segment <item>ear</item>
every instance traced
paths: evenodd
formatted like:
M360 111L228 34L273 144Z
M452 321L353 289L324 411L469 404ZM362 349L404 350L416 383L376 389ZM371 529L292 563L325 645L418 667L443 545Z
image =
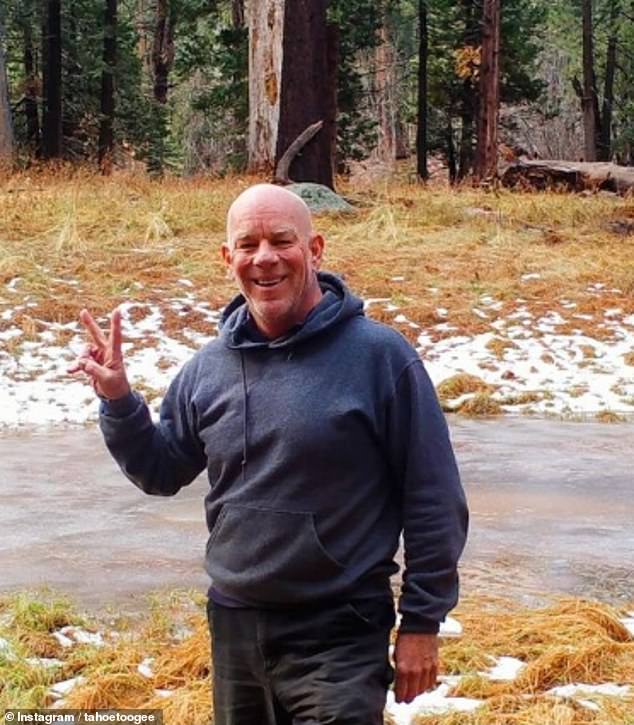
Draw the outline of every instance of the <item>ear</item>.
M228 243L223 243L221 249L221 253L224 263L227 268L227 276L233 276L233 272L231 267L232 259L232 254L231 249Z
M320 268L325 245L325 241L322 235L318 234L313 234L309 242L309 248L311 256L311 262L313 267L316 271Z

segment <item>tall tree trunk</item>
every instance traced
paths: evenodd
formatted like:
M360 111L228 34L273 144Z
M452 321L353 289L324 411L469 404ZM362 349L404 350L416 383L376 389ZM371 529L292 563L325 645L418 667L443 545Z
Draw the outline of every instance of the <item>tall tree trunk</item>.
M44 63L44 76L43 151L44 157L49 159L61 157L62 151L62 48L61 25L61 0L46 0L46 10L43 29Z
M477 89L472 78L468 77L463 80L460 92L460 109L461 127L457 166L457 180L463 179L472 171L474 163L474 133L478 103ZM481 36L480 19L477 12L479 6L476 0L461 0L461 6L464 25L462 36L462 41L465 48L477 48L481 43Z
M457 178L457 174L454 138L451 112L447 112L447 118L446 137L447 155L448 175L450 184L454 184Z
M23 2L23 12L20 16L20 24L22 32L23 46L23 61L25 81L24 100L24 114L27 133L27 143L33 154L38 158L41 154L41 142L38 106L38 82L35 51L32 26L33 16L33 9L31 3Z
M480 105L478 117L475 177L481 179L497 175L498 117L499 111L499 63L500 41L500 6L501 0L484 0L482 30L483 34L480 69Z
M247 21L249 28L249 119L248 170L252 173L261 172L272 173L275 165L280 109L280 99L283 45L284 20L286 0L247 0Z
M375 50L375 91L378 108L378 126L379 134L377 151L380 158L388 163L393 163L395 156L395 107L394 90L395 80L393 76L394 50L387 27L387 18L384 17L380 32L380 41Z
M153 85L154 99L161 104L167 103L169 84L169 75L173 65L175 53L174 42L174 34L176 22L176 14L170 0L157 0L156 9L156 20L154 37L152 49L152 60L154 81Z
M103 65L101 85L101 117L98 148L99 167L104 174L111 174L114 144L115 96L115 78L117 58L117 0L106 0L103 47Z
M293 180L315 182L334 188L333 151L332 145L333 129L336 120L332 113L332 97L336 90L336 82L329 64L329 36L326 19L326 11L329 0L294 0L285 4L281 84L280 111L276 149L276 161L280 159L293 141L309 126L323 120L323 128L304 148L291 164L290 175Z
M460 112L461 122L459 155L457 173L458 180L464 179L472 170L474 165L474 144L473 140L474 134L476 109L478 99L471 79L467 79L463 81L461 92L461 103Z
M585 152L585 161L596 161L597 157L596 141L597 129L597 123L596 108L597 104L594 77L593 38L592 0L582 0L582 25L583 67L583 94L581 99L583 113Z
M615 73L617 66L617 46L619 7L617 0L611 0L610 11L610 25L607 49L603 98L600 129L600 138L598 146L598 161L611 161L611 134L614 92Z
M7 165L11 165L15 149L13 129L7 77L4 53L4 26L0 17L0 166Z
M245 13L244 0L232 0L232 24L234 28L240 28L244 27L245 23Z
M417 174L421 180L426 181L429 176L427 164L427 139L428 119L427 96L427 69L428 47L427 6L427 0L419 0L418 4L419 26L419 47L418 94L417 103L418 107L417 130Z

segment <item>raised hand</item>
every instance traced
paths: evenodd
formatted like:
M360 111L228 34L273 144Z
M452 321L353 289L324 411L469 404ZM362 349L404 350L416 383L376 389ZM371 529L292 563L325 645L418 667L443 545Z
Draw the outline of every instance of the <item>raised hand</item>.
M82 310L80 314L80 320L86 329L91 340L73 366L68 369L68 373L76 373L82 371L88 375L97 394L105 399L115 399L122 398L130 392L130 386L127 379L121 348L121 311L117 308L111 313L109 336L105 335L87 310Z

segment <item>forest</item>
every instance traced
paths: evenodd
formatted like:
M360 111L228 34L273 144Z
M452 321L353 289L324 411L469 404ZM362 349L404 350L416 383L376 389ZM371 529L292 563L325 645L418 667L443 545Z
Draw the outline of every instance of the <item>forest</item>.
M0 9L0 157L21 169L41 160L94 166L107 175L113 167L183 175L264 172L273 175L285 153L301 137L283 166L282 176L334 185L335 177L375 163L391 170L402 160L411 178L425 180L432 174L453 182L496 175L499 165L517 158L598 161L634 165L634 2L625 0L301 0L3 0ZM319 121L323 124L309 140L300 135Z

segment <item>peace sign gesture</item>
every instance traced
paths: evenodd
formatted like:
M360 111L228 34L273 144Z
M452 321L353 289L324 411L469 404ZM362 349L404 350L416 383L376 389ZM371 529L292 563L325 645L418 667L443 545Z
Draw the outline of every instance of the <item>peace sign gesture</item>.
M68 369L69 373L85 372L91 380L93 387L98 395L107 399L115 399L122 398L130 392L130 386L128 382L123 361L121 346L121 311L117 308L111 313L109 336L103 333L86 308L80 312L80 320L86 329L91 340L73 366Z

